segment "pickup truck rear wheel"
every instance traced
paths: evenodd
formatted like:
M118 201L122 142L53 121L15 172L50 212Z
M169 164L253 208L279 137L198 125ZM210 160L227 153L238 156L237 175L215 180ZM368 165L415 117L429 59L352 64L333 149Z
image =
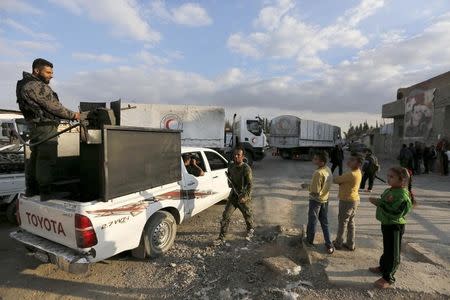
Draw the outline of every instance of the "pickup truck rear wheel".
M169 250L173 244L176 236L177 225L173 215L168 212L164 211L158 211L150 218L145 227L144 232L144 244L146 256L152 258L160 256Z
M16 212L16 203L17 199L15 199L10 203L8 205L6 211L6 216L8 221L12 224L17 225Z

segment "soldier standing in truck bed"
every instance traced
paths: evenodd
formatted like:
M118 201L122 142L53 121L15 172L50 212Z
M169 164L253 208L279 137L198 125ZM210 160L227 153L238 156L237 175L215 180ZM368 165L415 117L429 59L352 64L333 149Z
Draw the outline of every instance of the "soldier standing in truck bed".
M225 209L223 213L219 238L216 240L215 244L221 244L224 240L228 230L231 217L235 210L239 209L243 215L246 223L247 231L247 239L250 240L253 236L254 232L253 215L251 207L252 177L252 171L249 165L244 162L244 149L239 146L235 148L233 158L234 163L230 164L228 171L229 185L232 189L230 192Z
M74 120L80 120L80 113L71 111L63 106L59 101L57 94L53 91L49 85L50 81L53 77L53 64L43 58L39 58L33 61L31 74L27 72L23 72L23 79L18 81L16 89L17 102L22 113L30 128L30 143L32 144L46 139L57 133L57 128L61 119ZM30 147L31 153L29 160L26 165L26 196L40 195L48 195L50 191L57 154L57 139L54 137L39 145Z

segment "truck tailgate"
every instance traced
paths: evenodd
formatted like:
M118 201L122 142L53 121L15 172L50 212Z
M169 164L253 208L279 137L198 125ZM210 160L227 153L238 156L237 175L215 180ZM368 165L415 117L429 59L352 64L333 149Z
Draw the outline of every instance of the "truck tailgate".
M51 200L44 202L40 201L39 197L27 198L19 197L19 211L21 223L20 227L29 232L60 244L73 248L77 248L75 232L75 212L76 204L60 200Z

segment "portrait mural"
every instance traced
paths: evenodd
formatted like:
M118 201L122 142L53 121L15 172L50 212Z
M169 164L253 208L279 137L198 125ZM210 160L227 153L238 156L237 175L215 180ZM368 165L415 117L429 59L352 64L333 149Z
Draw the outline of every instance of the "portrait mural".
M435 89L432 89L424 91L412 91L409 95L405 100L405 116L404 120L405 124L404 129L404 137L411 138L429 138L432 132L433 123L434 101L434 95Z

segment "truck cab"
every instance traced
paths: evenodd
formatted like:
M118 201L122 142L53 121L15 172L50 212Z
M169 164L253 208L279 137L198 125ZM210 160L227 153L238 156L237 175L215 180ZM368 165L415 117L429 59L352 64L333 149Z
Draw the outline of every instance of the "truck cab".
M266 151L268 147L267 139L264 130L263 121L260 117L255 117L255 119L246 119L242 117L238 116L233 119L233 137L232 141L233 145L241 144L245 150L245 155L250 166L254 161L258 161L263 159Z

